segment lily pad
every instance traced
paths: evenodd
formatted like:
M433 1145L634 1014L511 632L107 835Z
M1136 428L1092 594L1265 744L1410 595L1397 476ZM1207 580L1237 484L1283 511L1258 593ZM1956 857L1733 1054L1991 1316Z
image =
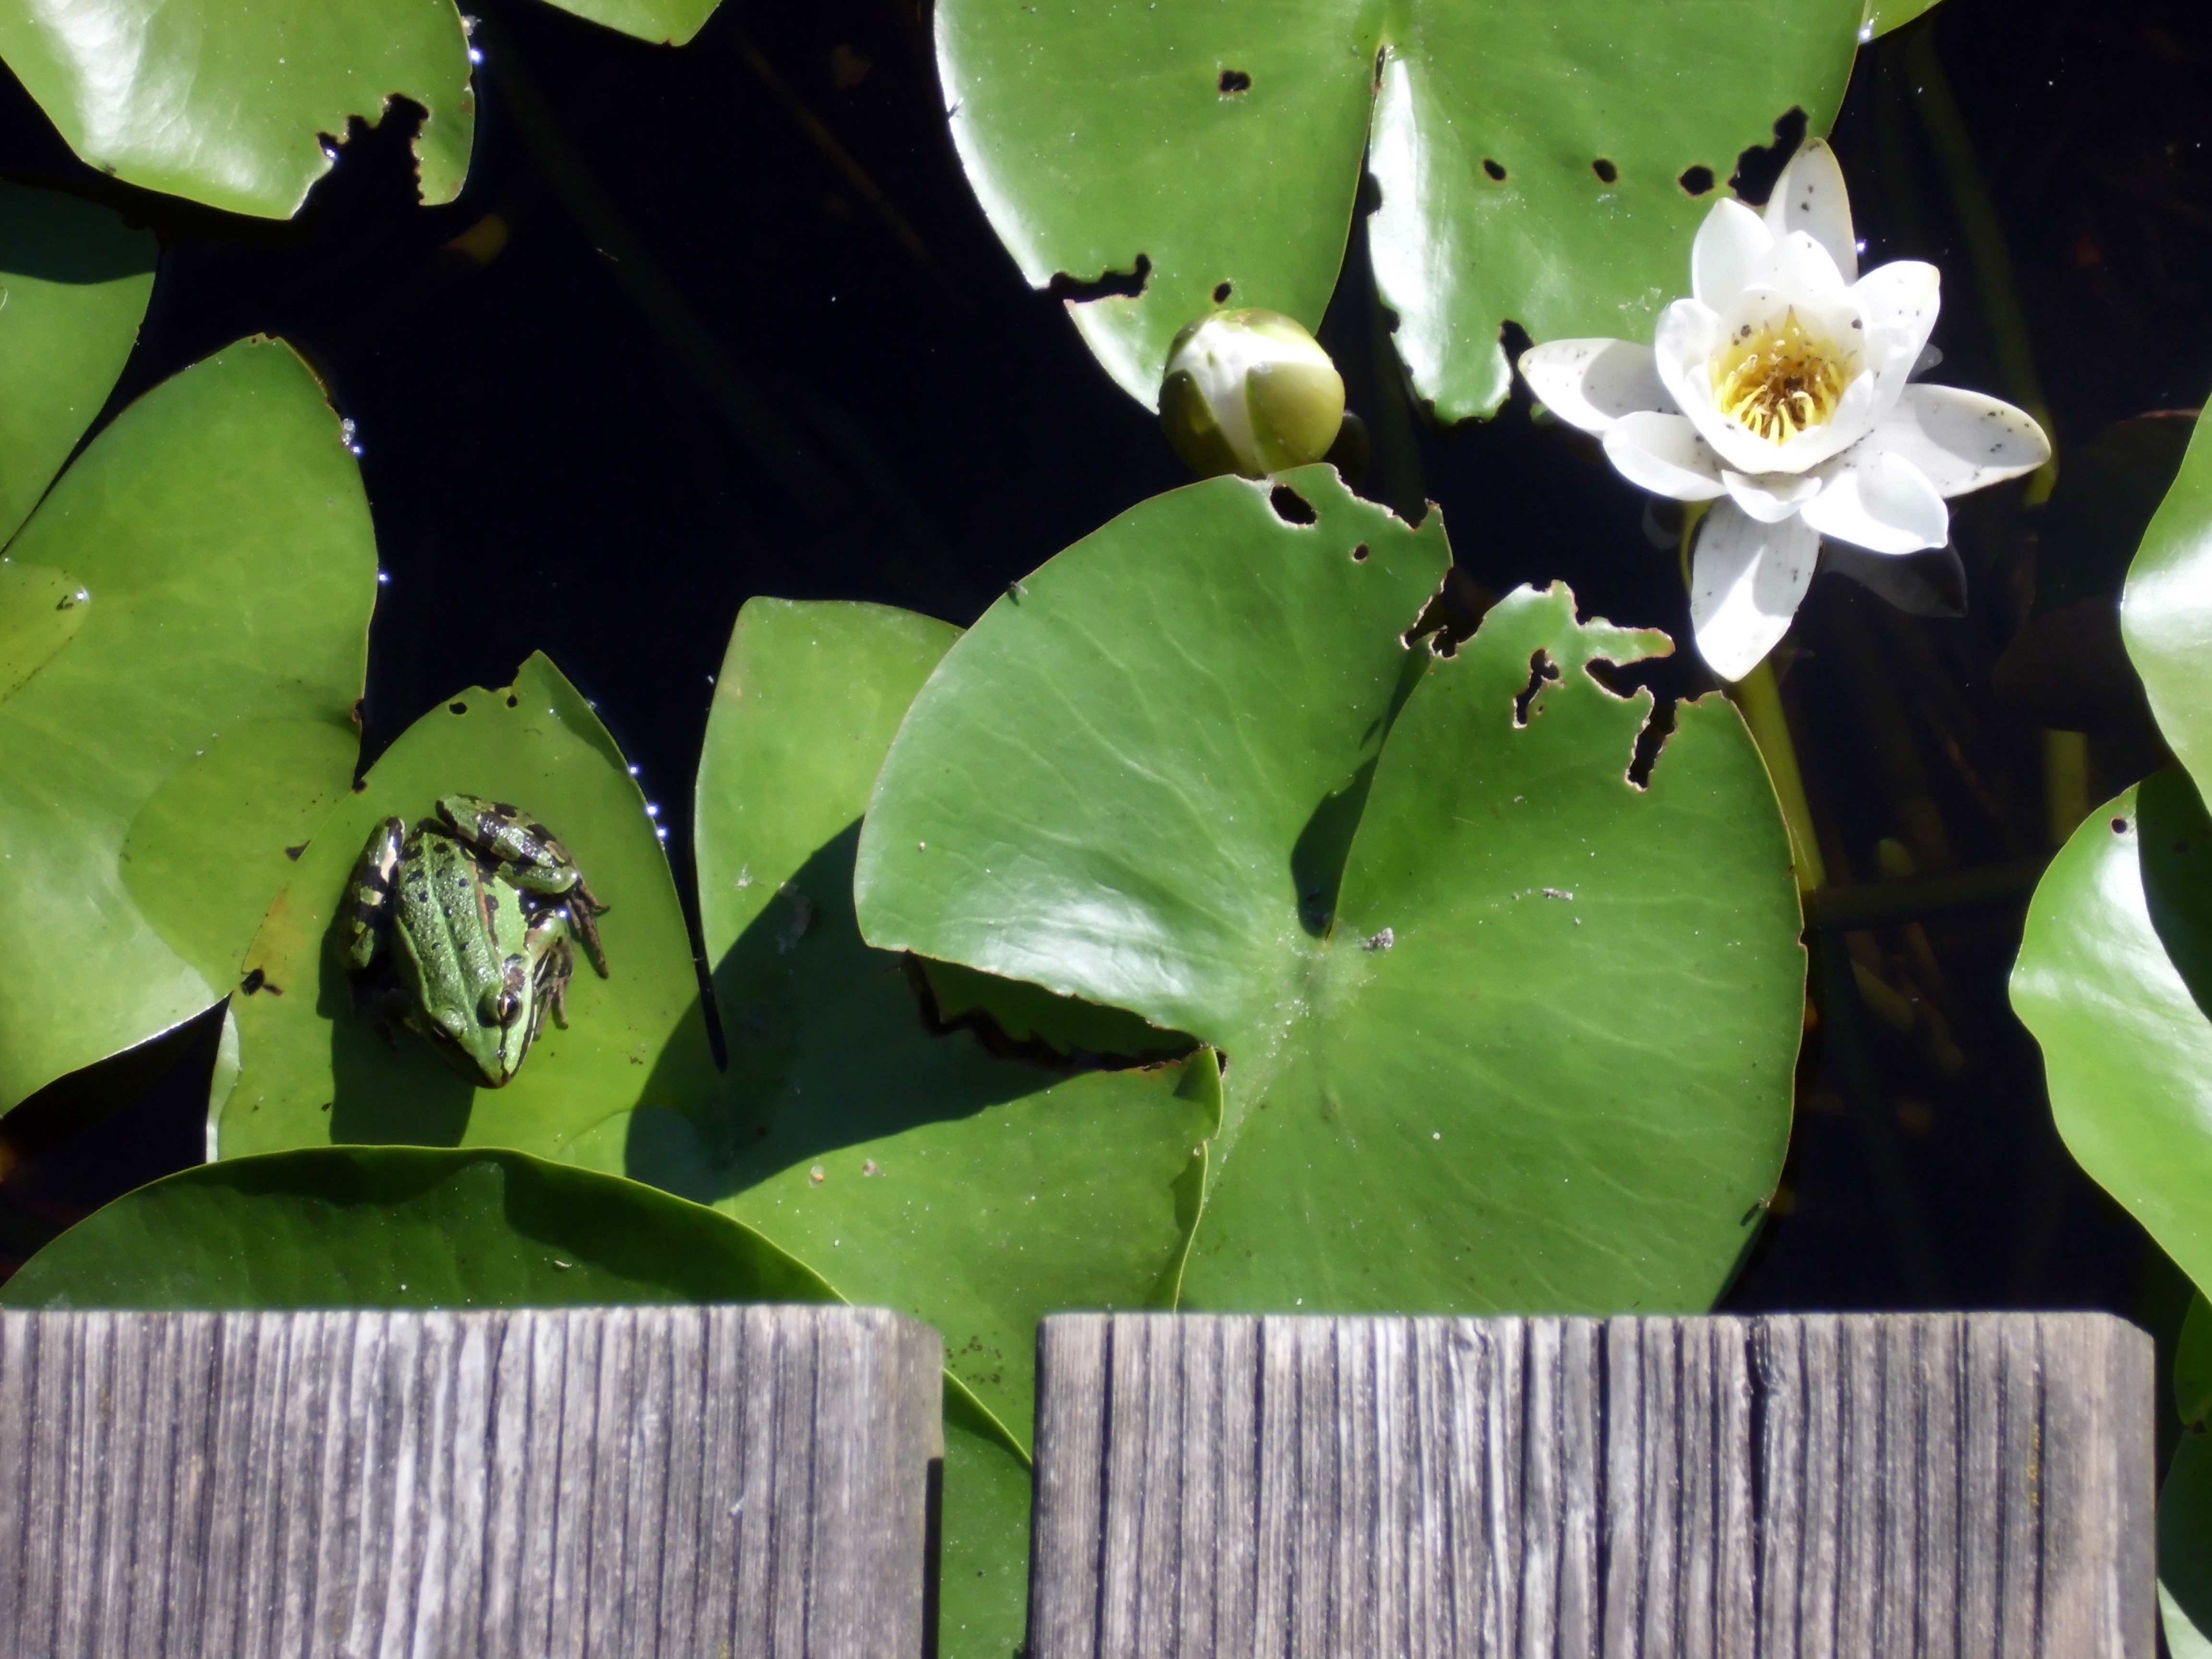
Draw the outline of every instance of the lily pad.
M416 144L423 198L434 204L453 199L467 172L476 110L465 29L453 0L368 0L337 7L309 0L112 0L98 6L0 6L0 56L83 161L127 182L242 214L289 217L332 161L324 137L345 135L350 119L380 120L394 96L409 98L428 112Z
M130 355L150 295L158 248L152 234L126 227L112 212L59 192L0 183L0 383L9 392L0 402L0 543L20 528L103 406ZM17 684L9 644L0 644L0 698ZM0 595L0 635L10 631L11 599Z
M2212 1280L2212 1024L2204 1012L2212 988L2212 882L2202 872L2212 857L2212 825L2186 774L2169 768L2106 804L2078 828L2045 873L2032 902L2010 991L2014 1008L2040 1044L2056 1124L2075 1160L2136 1217L2200 1288Z
M686 45L713 15L720 0L551 0L552 3L576 15L644 40L673 46Z
M1214 304L1267 307L1316 327L1334 286L1364 165L1381 193L1370 234L1377 284L1417 391L1448 420L1495 411L1510 383L1499 329L1512 319L1537 337L1644 335L1679 291L1696 225L1747 148L1768 143L1778 118L1801 108L1817 133L1832 119L1853 64L1863 0L1690 0L1661 7L1629 0L1533 8L1492 0L1230 0L1201 7L1125 0L1044 6L939 0L936 46L956 146L987 215L1032 285L1127 273L1103 295L1071 301L1077 325L1115 381L1151 406L1174 334Z
M1863 27L1864 39L1886 33L1911 21L1932 9L1938 0L1867 0Z
M2199 419L2174 482L2146 531L2128 574L2121 607L2122 631L2126 647L2143 684L2161 734L2201 789L2212 788L2212 428Z
M349 1146L229 1159L166 1177L109 1204L46 1247L0 1289L0 1304L21 1308L275 1310L336 1307L411 1309L718 1302L818 1302L836 1299L819 1279L742 1225L645 1186L507 1152Z
M1772 1188L1786 1140L1804 970L1786 839L1763 768L1737 714L1718 697L1685 705L1645 787L1628 777L1652 707L1649 693L1619 698L1587 671L1664 651L1664 636L1577 623L1565 590L1510 595L1452 659L1401 641L1449 560L1439 520L1410 529L1316 467L1268 484L1216 478L1138 507L1030 576L954 647L914 705L883 768L860 844L855 891L869 941L1037 983L1188 1031L1225 1053L1228 1096L1209 1194L1181 1290L1187 1305L1218 1308L1617 1310L1703 1307L1722 1287Z
M753 600L742 611L717 684L698 785L696 850L705 937L730 1062L720 1091L691 1096L687 1109L638 1111L611 1123L570 1155L717 1205L807 1261L848 1298L912 1311L945 1333L948 1369L1023 1443L1032 1416L1031 1357L1037 1320L1060 1308L1143 1305L1166 1294L1194 1214L1200 1147L1218 1119L1218 1076L1211 1063L1084 1073L993 1054L968 1030L932 1030L905 961L864 945L852 912L852 870L860 814L900 718L958 630L926 617L874 605Z
M2184 1426L2195 1429L2212 1428L2212 1307L2201 1291L2192 1297L2177 1343L2172 1382L2176 1413Z
M2160 1492L2157 1516L2160 1605L2167 1650L2173 1659L2212 1659L2212 1438L2200 1429L2182 1435Z
M256 920L289 869L283 854L343 789L352 763L351 708L360 695L375 572L374 534L356 466L313 374L280 342L238 344L156 388L117 417L53 488L9 546L8 565L20 573L0 593L35 608L57 592L71 602L43 634L12 618L5 636L40 658L0 706L0 939L42 971L9 975L0 990L0 1109L13 1105L46 1081L189 1018L226 994Z
M288 218L329 167L352 119L379 124L403 97L426 112L415 146L422 198L437 205L458 196L470 164L476 113L468 22L451 0L108 0L99 5L0 6L0 55L79 156L102 172L137 185L242 214ZM553 0L567 11L648 40L683 44L711 16L716 0Z
M416 721L313 834L246 952L240 993L234 1000L241 1068L210 1139L222 1158L321 1145L377 1143L514 1147L550 1158L603 1118L645 1099L685 1099L713 1075L684 919L644 800L612 739L579 694L544 655L532 655L507 689L465 690ZM569 1030L548 1024L513 1081L499 1091L473 1086L411 1030L386 1034L356 1005L332 924L346 903L349 875L374 826L388 815L414 822L456 790L515 803L549 824L567 844L609 911L599 923L611 975L602 981L580 961L568 998Z
M957 1382L948 1377L944 1411L944 1482L939 1535L938 1641L933 1650L942 1659L1001 1659L1021 1651L1026 1628L1032 1475L1030 1463L1002 1425L981 1408Z

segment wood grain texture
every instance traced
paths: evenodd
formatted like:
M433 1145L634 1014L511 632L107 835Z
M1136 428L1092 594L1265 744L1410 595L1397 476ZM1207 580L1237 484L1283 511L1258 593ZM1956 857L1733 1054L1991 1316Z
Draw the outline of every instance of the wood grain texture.
M2142 1333L2104 1315L2024 1315L1582 1320L1326 1319L1127 1315L1058 1316L1041 1334L1030 1659L2153 1659L2153 1347Z
M927 1463L941 1455L939 1338L915 1322L878 1310L813 1307L656 1307L468 1313L0 1313L0 1650L14 1659L352 1656L509 1659L915 1656L921 1650Z

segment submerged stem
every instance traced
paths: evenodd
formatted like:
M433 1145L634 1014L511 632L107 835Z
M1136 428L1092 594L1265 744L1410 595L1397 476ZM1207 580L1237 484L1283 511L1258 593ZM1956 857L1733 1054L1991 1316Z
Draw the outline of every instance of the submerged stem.
M1729 694L1742 715L1765 763L1789 834L1800 893L1811 894L1826 885L1826 873L1792 736L1770 662L1763 659L1745 678L1729 688ZM1686 588L1689 584L1692 542L1707 506L1702 502L1686 507L1680 544L1681 568Z

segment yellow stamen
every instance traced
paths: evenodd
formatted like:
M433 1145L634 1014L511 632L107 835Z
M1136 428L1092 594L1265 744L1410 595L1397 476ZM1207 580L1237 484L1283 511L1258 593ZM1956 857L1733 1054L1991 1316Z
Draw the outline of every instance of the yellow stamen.
M1717 404L1723 414L1758 436L1777 444L1832 420L1844 392L1854 376L1854 368L1844 351L1805 329L1792 307L1780 322L1754 331L1747 325L1713 362L1712 382Z

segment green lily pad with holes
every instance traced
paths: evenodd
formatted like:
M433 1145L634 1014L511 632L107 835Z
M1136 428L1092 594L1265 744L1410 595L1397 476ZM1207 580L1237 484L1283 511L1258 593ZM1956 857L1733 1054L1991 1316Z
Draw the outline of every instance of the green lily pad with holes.
M2205 1011L2212 979L2212 830L2188 775L2170 767L2091 814L2054 859L2035 891L2009 990L2014 1008L2041 1046L2055 1122L2075 1160L2134 1215L2200 1288L2212 1280L2212 1032Z
M246 953L240 993L233 999L240 1061L236 1080L214 1121L211 1143L221 1158L338 1143L510 1146L550 1158L601 1120L646 1100L691 1098L713 1074L683 912L643 799L611 737L579 694L545 657L532 655L507 689L464 690L413 724L311 835ZM611 974L603 981L580 957L568 998L568 1030L548 1023L514 1079L501 1090L474 1087L412 1030L385 1029L356 1002L332 924L346 906L350 873L373 828L388 815L415 822L453 791L512 802L544 822L567 845L609 911L599 922Z
M414 146L422 198L435 205L455 198L468 173L477 116L468 23L451 0L105 0L58 7L12 0L0 6L0 56L83 161L129 183L242 214L288 218L331 165L352 119L378 125L402 97L421 106L425 117ZM553 0L566 10L645 40L682 44L711 15L716 0Z
M999 0L941 0L935 15L938 57L957 148L985 211L1031 284L1127 273L1107 292L1070 303L1079 329L1115 381L1151 406L1175 332L1214 304L1269 307L1316 327L1334 289L1364 166L1380 192L1370 233L1378 286L1417 392L1449 420L1494 412L1510 384L1499 330L1510 319L1536 337L1647 336L1661 307L1684 291L1692 234L1746 149L1771 143L1777 118L1802 108L1817 134L1833 118L1853 62L1863 0L1685 0L1663 6L1625 0L1535 7L1498 0L1232 0L1200 7L1127 0L1015 6Z
M112 1202L47 1245L0 1289L0 1304L20 1308L276 1310L333 1307L424 1309L720 1302L817 1302L835 1299L818 1278L741 1224L640 1184L552 1164L508 1150L327 1147L222 1161L172 1175Z
M2127 577L2121 608L2122 635L2163 737L2202 790L2212 787L2212 430L2197 421L2178 474L2143 536Z
M0 721L0 941L39 971L10 974L0 987L0 1109L13 1105L52 1079L139 1042L200 1012L227 994L258 917L290 870L283 849L302 841L349 780L376 564L373 530L356 469L316 380L284 344L237 344L157 387L118 416L65 473L9 545L0 584L0 652L16 652Z
M1653 708L1648 692L1617 697L1588 671L1666 650L1664 636L1577 622L1564 589L1509 596L1453 658L1403 642L1449 560L1439 520L1413 530L1316 466L1269 485L1216 478L1141 505L1030 575L952 648L909 712L881 772L860 842L855 892L867 939L1123 1008L1223 1051L1227 1097L1203 1215L1180 1287L1184 1304L1201 1308L1598 1311L1702 1308L1723 1286L1773 1187L1786 1140L1804 978L1796 891L1773 793L1739 716L1719 697L1684 705L1644 788L1628 777Z
M738 1217L810 1264L848 1298L911 1311L945 1334L949 1371L1023 1444L1032 1417L1031 1358L1037 1320L1055 1309L1141 1305L1169 1298L1195 1208L1203 1145L1218 1121L1218 1076L1209 1054L1187 1065L1079 1073L1044 1056L995 1053L974 1030L932 1029L913 970L898 955L866 946L852 915L852 868L862 810L901 717L958 631L936 620L876 605L751 600L741 614L717 683L697 790L696 852L703 928L729 1061L726 1079L680 1109L638 1110L610 1122L567 1156L661 1185Z

